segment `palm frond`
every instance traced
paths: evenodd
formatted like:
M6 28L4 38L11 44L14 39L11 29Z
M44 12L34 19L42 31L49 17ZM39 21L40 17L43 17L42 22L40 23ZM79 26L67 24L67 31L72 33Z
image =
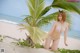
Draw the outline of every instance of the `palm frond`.
M48 6L44 8L39 16L41 17L42 16L46 14L51 8L51 6Z
M49 24L52 20L57 20L57 18L58 12L56 12L51 14L50 14L44 17L43 17L39 20L38 21L36 24L38 27L42 27L41 26Z
M32 40L35 44L43 42L41 41L47 37L47 33L41 30L40 28L36 27L29 26L25 24L20 24L20 26L23 26L19 29L26 29L29 33L29 35Z
M56 2L60 2L62 0L54 0L52 3L52 4Z
M77 8L76 4L74 4L70 2L60 1L62 2L56 2L52 4L52 7L61 8L69 11L76 12L79 14L80 14L80 9L78 8Z
M57 2L68 1L66 0L53 0L52 4L56 3Z
M33 18L38 18L40 14L44 7L44 0L28 0L28 5L31 16L33 16Z
M25 22L29 25L32 26L33 24L33 17L28 15L28 17L27 15L25 19L22 20Z
M31 37L34 43L41 43L43 39L45 39L47 37L47 33L43 31L39 28L37 27L33 27L33 33L34 34L30 33L30 37Z
M32 0L28 0L27 4L30 12L31 16L34 16L34 11L35 11L32 5L31 6L31 2L30 1Z

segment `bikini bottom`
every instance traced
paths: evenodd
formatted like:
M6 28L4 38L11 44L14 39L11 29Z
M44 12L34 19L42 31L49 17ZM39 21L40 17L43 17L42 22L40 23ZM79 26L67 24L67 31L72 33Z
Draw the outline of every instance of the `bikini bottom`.
M60 38L60 33L56 32L54 32L51 36L50 34L50 38L53 40L61 39Z

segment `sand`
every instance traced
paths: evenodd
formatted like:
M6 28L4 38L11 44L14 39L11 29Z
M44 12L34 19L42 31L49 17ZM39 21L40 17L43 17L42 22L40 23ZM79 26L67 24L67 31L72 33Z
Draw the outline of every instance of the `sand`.
M18 42L14 39L18 39L16 40L21 39L26 39L26 37L25 33L29 33L25 30L19 30L19 28L22 28L16 24L9 23L3 22L1 20L0 25L0 35L5 36L9 36L11 38L7 38L9 37L3 39L3 42L0 42L0 53L2 49L4 49L4 53L43 53L41 52L46 53L54 53L52 52L47 50L43 48L42 50L42 48L36 49L38 48L33 48L25 47L21 47L12 43L13 42Z

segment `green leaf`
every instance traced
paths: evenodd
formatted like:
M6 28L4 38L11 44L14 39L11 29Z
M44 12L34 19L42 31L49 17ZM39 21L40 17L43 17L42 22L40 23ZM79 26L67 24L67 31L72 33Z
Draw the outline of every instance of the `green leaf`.
M67 1L65 0L55 0L51 3L53 4L57 2Z
M29 26L33 26L33 21L34 21L33 17L28 15L27 17L26 15L26 17L23 21L27 23Z
M47 37L47 33L41 30L40 28L36 27L29 26L25 24L21 24L20 26L22 26L21 29L26 29L29 33L29 35L32 40L35 44L40 43L41 43L43 39Z
M36 25L39 27L41 27L41 26L49 24L51 21L56 20L57 20L57 18L58 12L54 12L56 13L53 13L41 18L37 23Z
M38 18L42 11L44 7L44 0L28 0L28 5L30 13L33 18Z
M72 2L66 2L62 1L60 2L54 2L56 3L52 4L52 7L60 8L73 12L78 12L76 13L80 14L80 9L78 8L77 8L76 4L70 3Z
M46 6L48 7L44 8L40 15L40 17L46 14L51 8L51 6Z

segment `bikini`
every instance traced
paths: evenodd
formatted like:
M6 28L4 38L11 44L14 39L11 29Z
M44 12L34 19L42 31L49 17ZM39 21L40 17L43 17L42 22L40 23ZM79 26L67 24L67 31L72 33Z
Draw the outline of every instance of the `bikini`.
M51 36L50 34L50 38L54 40L60 39L60 34L65 31L66 27L65 22L62 26L62 24L58 22L58 25L60 26L56 26L56 27L53 32Z

